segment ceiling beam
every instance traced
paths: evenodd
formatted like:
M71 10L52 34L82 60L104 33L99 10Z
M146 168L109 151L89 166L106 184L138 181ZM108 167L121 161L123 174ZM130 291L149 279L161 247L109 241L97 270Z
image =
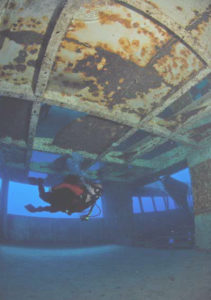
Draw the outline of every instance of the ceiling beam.
M175 120L182 120L186 120L179 124L176 130L176 133L181 133L186 129L198 121L204 118L209 116L211 113L211 92L210 90L207 94L203 95L200 99L195 101L189 105L187 106L182 110L177 113L173 118Z
M73 19L75 12L79 9L82 2L81 0L67 0L67 1L60 13L59 17L56 23L48 43L46 50L44 54L41 66L36 85L35 90L35 95L40 97L44 97L43 96L47 87L48 82L55 58L56 55L59 47L64 36L69 26L69 25Z
M180 90L175 93L167 100L166 100L162 106L160 106L151 113L148 114L144 119L139 122L134 117L136 116L122 112L116 113L118 112L113 113L109 111L102 110L102 107L95 104L88 104L76 103L71 96L62 96L61 93L55 92L47 92L46 94L47 98L37 98L33 95L24 93L22 94L17 94L13 92L5 91L0 91L0 95L8 95L14 97L19 97L26 100L33 101L39 100L50 105L55 105L60 106L79 111L86 112L91 115L99 117L129 126L133 127L132 132L135 133L134 128L138 130L141 129L153 134L180 142L186 145L190 144L194 145L195 142L179 134L179 132L173 135L171 131L164 127L159 125L160 121L156 116L168 106L174 102L193 85L197 83L206 75L211 71L206 68L199 73L196 77L189 82L184 85Z
M39 118L39 114L40 112L41 106L40 102L36 102L33 102L30 119L28 134L27 142L27 146L25 162L26 173L28 173L30 162L32 154L34 140L36 133L37 126Z
M41 151L51 153L63 155L66 154L70 154L71 157L72 152L75 152L71 149L67 149L59 147L53 144L53 138L45 138L35 137L34 141L33 150L37 151ZM78 151L79 154L88 159L92 159L94 160L97 156L97 154L90 153L83 151Z
M0 138L0 145L3 144L16 146L23 149L27 148L27 143L23 140L15 140L10 137L6 136L8 137Z
M189 138L183 135L181 135L178 133L173 134L171 133L173 132L166 128L161 126L156 123L156 117L155 120L152 120L144 125L140 128L148 132L158 136L161 137L186 145L190 145L197 146L197 143Z
M154 165L155 171L155 172L159 172L165 169L186 159L187 159L187 157L188 149L184 147L181 146L173 149L167 152L162 154L151 160L153 167Z
M109 156L107 156L108 153L114 149L118 145L118 141L120 143L122 142L129 137L130 133L132 136L132 130L125 135L117 141L111 145L111 147L104 152L99 155L82 151L78 151L78 153L82 155L84 158L92 160L88 166L86 166L86 171L93 165L98 161L102 161L107 162L119 164L126 164L128 163L123 160L117 159L113 158L113 159ZM68 154L71 156L72 152L75 152L71 149L65 149L52 144L53 143L53 139L49 138L37 138L37 136L34 140L33 150L36 151L42 151L50 153L59 154L61 155ZM141 165L138 165L144 167L149 167L149 162L143 160Z
M0 3L0 26L2 26L2 20L5 13L7 9L9 2L8 0L1 0Z
M137 129L133 128L131 129L125 134L120 138L114 142L111 146L106 149L106 150L96 157L96 159L87 166L86 169L87 170L95 163L100 160L104 160L106 157L106 155L114 149L124 141L126 140L136 132L136 130Z
M146 138L135 145L134 146L133 148L135 149L135 148L139 147L138 151L137 152L129 161L130 162L134 161L134 160L143 155L154 150L155 148L164 143L168 140L167 138L157 137L146 137ZM132 151L132 148L131 149Z

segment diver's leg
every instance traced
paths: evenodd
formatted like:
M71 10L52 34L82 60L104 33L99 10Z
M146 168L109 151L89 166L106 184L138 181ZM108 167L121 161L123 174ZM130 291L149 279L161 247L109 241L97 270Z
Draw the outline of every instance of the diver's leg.
M36 212L44 212L42 211L53 212L51 213L55 212L58 212L59 210L52 206L48 206L42 207L43 206L35 207L33 205L29 204L24 207L28 210L28 211L33 213Z

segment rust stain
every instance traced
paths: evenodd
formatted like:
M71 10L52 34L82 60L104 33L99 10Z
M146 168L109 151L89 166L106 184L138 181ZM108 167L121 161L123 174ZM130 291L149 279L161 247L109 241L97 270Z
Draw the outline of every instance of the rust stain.
M61 47L67 49L67 50L80 53L83 50L81 49L90 48L92 47L87 43L80 42L77 38L74 37L72 33L68 32L63 40L61 44Z
M207 23L205 22L201 22L203 23L198 24L193 31L193 35L198 39L198 37L200 37L204 32L207 27Z
M186 30L187 30L191 31L194 30L198 31L201 25L204 24L208 23L211 17L211 4L210 4L205 11L200 14L197 10L194 10L195 16L195 17L191 19L188 26L186 26Z
M147 51L147 47L143 47L141 51L141 56L145 57L144 56L146 55Z
M123 37L119 39L119 43L126 52L129 52L131 47L131 46L130 42L128 38Z
M179 42L178 42L171 46L166 49L166 54L162 57L158 59L154 66L159 73L168 84L175 86L181 82L181 81L186 80L193 74L198 71L203 67L203 63L187 48Z
M133 39L132 44L133 47L138 49L140 45L140 41L138 40L134 40Z
M187 112L186 112L179 114L171 116L166 120L170 121L169 126L171 129L176 127L180 124L182 124L189 120L192 117L196 115L202 111L206 109L206 107L202 107L198 108L195 108L197 109Z
M162 81L155 69L148 67L147 69L138 67L135 63L123 59L116 54L107 51L99 47L95 48L96 53L93 55L88 55L77 61L72 69L72 73L81 73L86 80L87 85L89 88L89 92L93 95L101 91L104 95L103 99L98 99L99 102L106 100L106 104L110 110L119 103L123 103L127 99L133 99L137 97L137 93L141 94L146 93L151 89L161 87ZM106 60L106 69L98 67L101 62ZM122 84L121 89L119 88L119 84ZM87 66L88 61L90 64Z
M46 25L41 22L41 19L38 19L30 17L25 18L21 17L16 21L18 22L14 23L13 23L10 30L13 32L18 31L16 32L22 31L34 29L36 29L37 34L38 33L41 33L43 29Z
M48 16L43 16L42 18L46 23L49 19Z
M33 55L37 53L38 52L38 48L37 45L33 45L31 46L27 46L26 49L29 53Z
M137 28L141 25L137 22L135 22L132 24L133 28Z
M108 13L101 11L97 14L99 15L99 20L101 24L111 24L115 22L119 22L121 24L125 27L127 28L131 28L132 27L131 22L131 20L126 19L122 18L120 14L116 14Z
M131 23L131 20L126 27L136 28L140 35L148 36L145 44L142 44L138 37L132 39L129 34L127 38L127 36L118 37L115 43L115 47L111 44L104 42L99 39L99 41L95 41L94 45L90 43L84 42L80 42L76 32L75 35L70 27L63 40L58 54L62 55L62 49L77 53L81 53L84 57L87 52L89 54L94 52L94 47L99 47L104 49L107 51L118 54L122 58L133 62L142 67L146 65L150 61L151 57L155 55L160 48L169 40L170 36L166 31L155 24L152 25L157 29L155 31L164 37L162 39L158 38L153 30L146 28L138 27L141 26L139 22ZM118 22L122 24L126 21L121 15L117 14L113 14L106 12L100 12L101 16L106 19L102 22L108 22L109 24L113 22ZM84 50L89 47L91 49L88 51ZM142 37L139 38L142 39Z
M144 0L145 2L151 6L156 9L160 9L158 8L160 7L153 2L149 0Z
M176 6L176 9L180 11L183 11L183 8L179 6Z
M24 64L16 64L14 65L10 63L10 64L2 66L0 66L0 78L6 81L11 82L16 85L19 85L26 84L29 82L29 78L24 77L21 75L26 69L26 65Z
M76 31L84 29L88 26L83 22L79 20L74 20L71 25L69 29L69 30L74 31Z
M56 71L58 67L58 66L60 63L63 64L66 62L65 59L64 59L60 56L58 54L55 58L55 61L53 66L53 70ZM68 68L70 68L72 64L70 65L68 65L66 69L67 69L68 72Z

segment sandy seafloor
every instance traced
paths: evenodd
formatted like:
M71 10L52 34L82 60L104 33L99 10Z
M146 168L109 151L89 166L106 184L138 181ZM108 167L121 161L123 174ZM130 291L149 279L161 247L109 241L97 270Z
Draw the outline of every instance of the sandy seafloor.
M9 246L0 246L0 300L45 300L49 299L54 300L98 300L102 299L111 300L190 300L211 300L211 254L194 250L165 250L147 249L135 247L115 246L105 246L76 249L65 248L59 249L28 248Z

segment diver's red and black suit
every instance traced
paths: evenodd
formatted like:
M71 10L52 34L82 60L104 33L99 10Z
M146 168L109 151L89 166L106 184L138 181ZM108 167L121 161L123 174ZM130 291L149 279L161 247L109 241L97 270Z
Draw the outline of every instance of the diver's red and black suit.
M45 192L42 179L35 180L38 185L39 191L39 195L41 199L50 204L50 206L44 207L39 207L35 208L34 206L30 205L25 206L28 211L33 212L39 212L43 211L56 212L61 211L66 213L70 215L75 212L81 212L87 208L91 207L92 209L95 204L97 200L102 194L102 185L94 183L87 182L83 183L81 182L79 177L74 175L68 175L61 184L53 187L50 192Z

